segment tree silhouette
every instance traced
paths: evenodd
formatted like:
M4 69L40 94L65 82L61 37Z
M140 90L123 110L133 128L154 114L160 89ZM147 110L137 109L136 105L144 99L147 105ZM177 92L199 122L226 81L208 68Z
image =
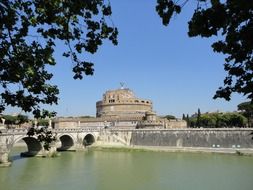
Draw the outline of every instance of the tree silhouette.
M248 127L252 127L253 123L253 103L249 102L244 102L238 105L238 110L242 111L244 116L247 118L248 122Z
M107 39L115 45L117 44L117 36L118 32L111 21L110 16L112 13L109 1L99 0L86 1L80 0L71 1L55 0L46 1L42 0L0 0L0 86L1 90L0 99L0 113L4 110L7 105L19 107L26 112L33 112L35 117L40 117L51 116L55 114L41 109L41 104L57 104L59 91L57 87L49 82L53 75L48 70L48 66L54 66L56 62L53 55L56 48L56 42L62 41L65 45L67 50L61 53L64 56L70 58L73 64L74 79L82 79L84 75L93 75L93 63L86 60L81 59L80 55L86 52L93 54L97 51L98 47L102 45L103 40Z
M200 123L201 115L200 109L198 108L197 116L196 127L200 127Z

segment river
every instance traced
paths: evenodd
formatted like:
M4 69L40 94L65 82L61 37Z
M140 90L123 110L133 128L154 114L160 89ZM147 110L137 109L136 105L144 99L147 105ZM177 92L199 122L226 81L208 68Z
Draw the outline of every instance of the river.
M0 168L0 190L70 190L79 190L83 189L90 190L253 190L253 157L245 156L212 154L184 153L152 152L132 151L117 151L109 150L103 151L95 150L91 150L84 152L62 152L61 156L53 158L23 158L19 157L20 148L15 148L10 155L13 161L12 166L7 168Z

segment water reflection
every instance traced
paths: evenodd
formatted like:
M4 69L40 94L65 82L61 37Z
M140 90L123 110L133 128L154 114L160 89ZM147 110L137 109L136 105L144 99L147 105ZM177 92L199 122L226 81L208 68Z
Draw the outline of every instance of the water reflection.
M22 157L19 155L14 155L10 157L10 160L13 162L17 160L24 159L26 157Z

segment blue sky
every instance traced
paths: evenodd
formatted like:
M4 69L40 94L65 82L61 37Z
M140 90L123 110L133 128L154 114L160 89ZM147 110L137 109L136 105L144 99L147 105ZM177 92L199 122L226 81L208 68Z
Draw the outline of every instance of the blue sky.
M226 75L223 69L224 56L213 52L210 46L216 38L209 39L191 38L187 37L187 23L191 17L195 4L191 1L184 7L181 14L173 18L169 26L165 28L155 10L156 0L131 0L125 1L111 0L112 9L113 13L112 17L114 24L119 28L119 46L114 46L106 41L96 54L92 55L83 54L84 58L95 63L95 72L93 76L86 77L82 80L73 80L72 65L70 60L62 57L60 52L56 51L56 57L58 64L53 69L54 76L52 83L57 84L60 90L60 96L59 104L55 106L46 106L48 109L57 111L59 116L68 116L95 115L96 111L95 103L102 98L102 94L107 90L112 89L116 89L120 87L120 82L124 82L128 88L132 89L138 97L152 100L154 110L159 115L171 114L181 118L183 113L193 114L200 107L201 112L214 111L232 111L236 110L239 103L246 100L243 96L233 95L232 100L229 102L222 100L213 100L212 97L219 86L223 85L223 80ZM9 112L14 110L8 109Z

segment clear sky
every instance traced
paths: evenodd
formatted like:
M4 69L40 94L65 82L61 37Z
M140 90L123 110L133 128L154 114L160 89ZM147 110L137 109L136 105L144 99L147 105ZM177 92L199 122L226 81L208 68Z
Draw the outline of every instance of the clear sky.
M192 115L199 107L202 113L209 111L232 111L236 110L239 103L245 101L244 97L235 94L230 102L223 100L213 100L212 98L219 86L223 85L223 80L226 75L223 69L224 56L213 52L210 46L216 38L209 39L191 38L187 37L187 23L191 17L195 4L190 0L183 9L181 14L173 18L168 28L163 26L160 18L155 11L156 0L129 0L125 1L115 0L110 0L112 7L112 18L119 31L119 46L114 46L106 41L96 54L92 55L85 55L87 60L95 63L95 72L93 76L86 77L82 80L73 80L72 65L70 60L62 57L60 52L56 51L56 59L58 63L56 67L52 69L54 74L53 83L57 84L60 90L60 99L58 105L45 108L57 111L59 116L69 116L92 115L96 115L96 108L95 103L102 98L103 93L107 90L116 89L120 87L120 82L124 82L126 86L134 91L137 97L153 100L153 109L160 115L171 114L181 118L183 113Z

